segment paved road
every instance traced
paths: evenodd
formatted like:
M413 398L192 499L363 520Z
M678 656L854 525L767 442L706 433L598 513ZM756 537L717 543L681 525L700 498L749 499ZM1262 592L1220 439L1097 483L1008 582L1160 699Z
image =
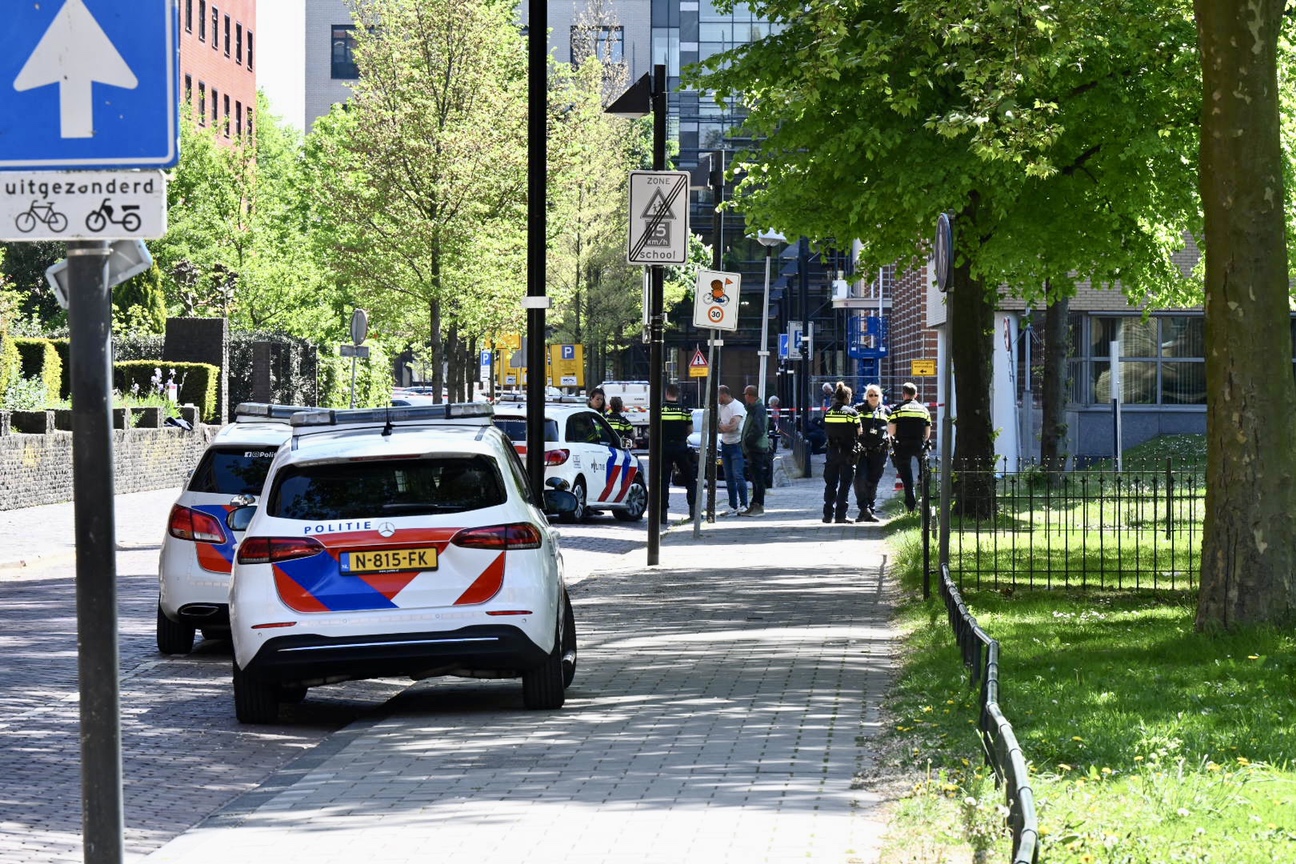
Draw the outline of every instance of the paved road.
M127 859L193 864L263 857L331 862L427 860L429 848L472 862L557 859L577 861L871 861L880 831L874 797L851 786L865 762L896 645L887 623L885 549L876 528L818 523L819 480L807 480L771 492L765 519L722 519L695 539L690 525L675 527L663 537L661 567L644 567L644 528L603 517L588 525L564 527L564 545L581 640L580 667L563 712L524 712L517 681L354 682L316 689L273 727L241 727L232 716L227 642L203 642L189 658L162 658L153 645L157 535L175 490L117 499L125 818ZM68 552L34 535L71 532L54 507L0 514L0 647L6 658L0 680L0 864L81 861L75 622ZM45 558L9 545L13 530Z

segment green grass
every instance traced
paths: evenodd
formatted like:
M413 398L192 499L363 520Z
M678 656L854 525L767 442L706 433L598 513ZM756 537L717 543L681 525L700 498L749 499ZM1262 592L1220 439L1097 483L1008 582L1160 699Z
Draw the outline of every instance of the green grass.
M1267 628L1210 636L1194 633L1191 594L1042 591L991 592L965 589L964 597L981 626L1001 643L1001 709L1013 725L1031 769L1045 848L1041 860L1054 864L1159 864L1176 861L1269 864L1296 859L1296 634ZM900 614L907 636L906 661L890 707L895 725L887 734L893 749L905 754L916 777L941 778L939 783L915 783L911 802L896 809L900 815L922 798L973 799L982 808L1000 803L995 792L987 798L975 724L978 708L938 596L924 605L919 590L920 549L913 521L901 520L892 539L908 597ZM904 828L914 846L914 831L937 834L951 830L950 817L944 821L916 819ZM1007 860L996 851L986 860Z
M1167 458L1172 459L1175 470L1204 472L1206 468L1206 443L1204 435L1179 434L1159 436L1127 450L1122 455L1122 467L1128 470L1144 469L1153 470L1163 469ZM1104 459L1088 467L1095 470L1114 470L1114 460Z

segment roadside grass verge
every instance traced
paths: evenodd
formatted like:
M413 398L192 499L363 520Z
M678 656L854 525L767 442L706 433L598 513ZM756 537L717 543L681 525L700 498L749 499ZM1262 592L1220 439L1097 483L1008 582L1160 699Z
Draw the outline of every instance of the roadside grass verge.
M964 587L964 598L981 627L1001 643L1001 708L1014 727L1030 767L1042 834L1042 860L1051 864L1164 864L1168 862L1221 862L1255 864L1296 861L1296 633L1261 627L1231 634L1200 635L1193 631L1194 597L1190 592L980 591ZM895 520L891 537L905 598L899 614L907 640L904 664L888 708L894 721L886 736L894 752L904 753L912 773L923 778L896 812L891 833L908 832L903 842L915 847L962 827L966 841L982 861L1008 861L1007 843L993 837L991 813L1003 799L988 781L974 725L979 708L939 601L921 602L921 546L915 519Z

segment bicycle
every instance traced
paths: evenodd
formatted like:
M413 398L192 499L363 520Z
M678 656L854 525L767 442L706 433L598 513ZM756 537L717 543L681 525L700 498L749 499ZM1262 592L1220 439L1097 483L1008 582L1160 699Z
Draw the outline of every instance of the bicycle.
M114 219L114 208L108 203L109 199L105 198L99 207L88 214L85 221L87 229L96 233L102 231L110 224L119 224L127 231L132 232L140 228L141 218L137 212L139 205L122 205L122 219Z
M34 230L38 222L45 224L54 232L61 232L66 228L68 223L65 215L54 210L54 205L49 201L40 204L34 199L28 210L21 213L15 218L16 228L23 233L29 233Z

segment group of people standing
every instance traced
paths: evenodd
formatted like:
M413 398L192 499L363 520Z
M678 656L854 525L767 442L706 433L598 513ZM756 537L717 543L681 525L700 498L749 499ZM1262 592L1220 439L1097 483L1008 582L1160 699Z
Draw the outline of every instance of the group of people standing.
M858 510L857 522L879 522L875 512L877 490L889 454L903 487L907 512L913 512L916 507L914 460L921 459L931 433L930 412L917 398L917 386L908 382L902 385L903 401L891 409L882 403L882 389L877 385L867 385L862 403L852 405L852 389L839 381L832 390L831 400L823 416L826 435L825 485L822 521L826 523L847 523L850 490L854 488Z

